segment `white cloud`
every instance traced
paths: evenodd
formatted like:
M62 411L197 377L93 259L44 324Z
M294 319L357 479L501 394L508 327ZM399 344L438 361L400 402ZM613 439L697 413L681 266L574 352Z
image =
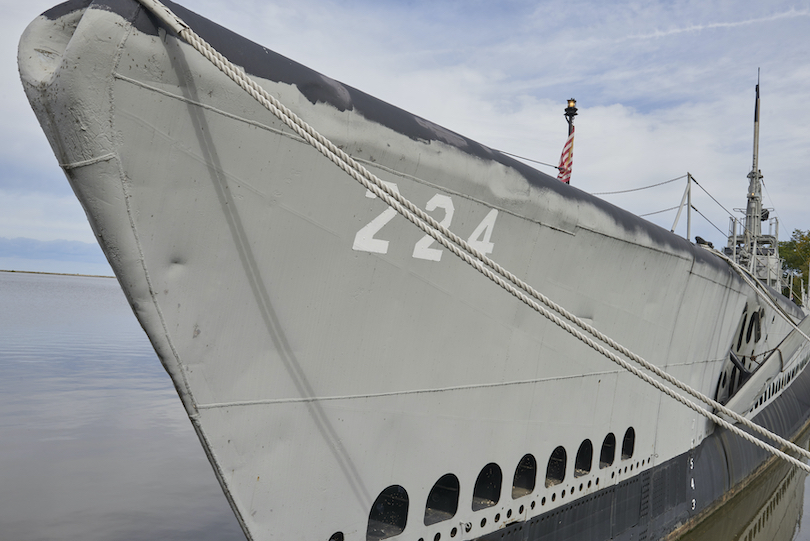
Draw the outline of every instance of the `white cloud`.
M573 172L573 185L589 191L611 191L647 185L690 172L728 208L743 206L751 162L753 94L757 68L762 68L761 166L767 185L766 204L776 206L785 228L810 229L805 208L810 195L804 172L810 169L810 110L803 105L810 90L810 10L784 1L713 3L695 0L673 3L600 3L588 1L425 2L385 3L366 1L301 0L297 3L251 0L236 5L220 0L187 1L187 7L318 71L493 147L555 164L567 132L562 114L566 98L576 97L580 108ZM16 42L26 22L51 5L47 2L6 2L0 57L3 130L0 139L0 184L2 198L17 197L0 205L0 235L46 239L65 238L88 241L92 236L80 210L57 210L68 195L65 183L23 97L13 61ZM639 214L678 204L683 186L676 182L663 189L608 199ZM722 231L728 219L720 208L705 197L694 202ZM705 222L700 235L722 243L722 235ZM649 217L668 228L674 216Z
M626 39L637 40L661 38L683 33L694 33L721 28L732 28L776 21L787 18L807 17L810 16L810 10L797 10L792 7L789 11L773 14L769 16L738 21L709 23L705 24L694 24L686 27L663 30L658 30L652 33L627 36Z

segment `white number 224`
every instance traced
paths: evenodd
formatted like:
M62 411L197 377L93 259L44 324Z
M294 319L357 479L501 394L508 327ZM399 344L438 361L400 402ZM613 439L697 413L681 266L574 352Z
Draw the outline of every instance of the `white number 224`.
M374 237L377 233L397 215L396 211L389 207L358 231L355 237L353 245L353 250L384 254L388 253L389 241ZM475 229L467 241L470 246L484 254L489 254L493 252L494 248L491 238L498 212L496 209L492 209ZM441 194L436 194L427 202L426 209L429 213L441 208L444 212L444 216L440 223L443 227L449 228L453 219L455 208L452 199L448 196ZM436 242L432 237L426 235L416 243L412 254L413 258L435 261L441 261L442 250L431 246ZM385 182L393 192L399 193L398 186L394 183ZM366 191L366 198L377 198L372 192Z

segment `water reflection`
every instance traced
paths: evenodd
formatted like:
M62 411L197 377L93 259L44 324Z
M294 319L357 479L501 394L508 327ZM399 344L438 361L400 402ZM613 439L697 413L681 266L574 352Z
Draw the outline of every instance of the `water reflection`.
M20 541L52 539L67 540L152 540L156 539L241 541L245 539L224 497L170 381L134 317L115 279L40 275L0 272L0 449L0 538Z
M719 540L750 541L790 541L796 539L807 539L807 535L802 535L800 526L803 513L804 500L808 474L791 466L783 461L779 460L769 467L748 486L711 515L693 531L679 539L682 541L715 541ZM800 439L799 444L807 449L810 433L806 432Z
M33 540L130 541L150 540L241 541L245 539L220 489L170 381L113 279L0 273L0 535L0 539ZM759 541L808 539L800 530L808 475L779 461L681 540L688 541ZM806 447L810 436L807 432L800 442Z

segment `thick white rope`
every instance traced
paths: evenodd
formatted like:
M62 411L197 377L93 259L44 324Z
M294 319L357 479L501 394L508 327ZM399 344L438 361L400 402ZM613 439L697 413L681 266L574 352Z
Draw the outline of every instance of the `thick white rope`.
M751 429L801 455L810 458L809 452L750 421L676 379L614 341L546 297L448 230L408 200L392 190L378 178L320 134L257 84L240 68L234 65L208 44L167 8L155 0L138 0L144 5L237 84L300 136L353 178L442 245L517 298L592 348L667 395L752 443L788 461L810 473L810 467L764 442L752 436L676 393L632 366L547 310L503 279L504 278L587 332L665 380Z

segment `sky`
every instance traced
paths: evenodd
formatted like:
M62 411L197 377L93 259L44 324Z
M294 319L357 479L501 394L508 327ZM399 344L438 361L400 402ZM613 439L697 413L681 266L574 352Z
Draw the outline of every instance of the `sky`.
M691 232L721 246L726 243L730 212L746 206L747 176L752 167L754 98L759 69L761 86L760 169L764 177L763 203L779 218L780 239L787 240L794 229L810 229L810 1L650 1L618 2L586 0L451 0L260 0L187 0L184 6L315 70L496 149L556 165L568 132L563 112L569 97L578 100L572 185L595 194L646 187L691 173L700 186L693 186L693 212ZM27 23L54 4L50 0L0 1L4 15L0 20L0 269L108 275L112 273L24 95L16 67L16 45ZM683 179L654 188L599 196L640 216L678 206L687 183ZM670 230L677 212L671 210L645 218ZM686 216L682 216L675 233L686 237ZM556 176L553 168L535 164L536 168Z

